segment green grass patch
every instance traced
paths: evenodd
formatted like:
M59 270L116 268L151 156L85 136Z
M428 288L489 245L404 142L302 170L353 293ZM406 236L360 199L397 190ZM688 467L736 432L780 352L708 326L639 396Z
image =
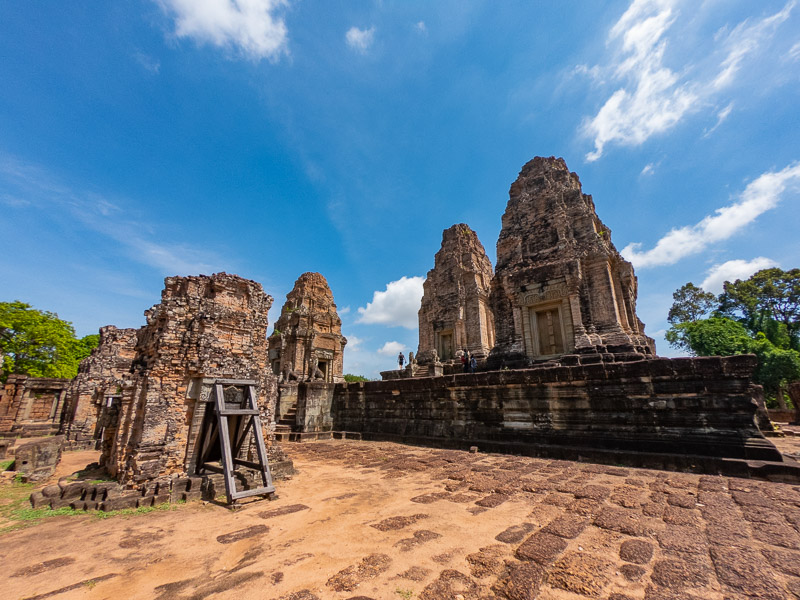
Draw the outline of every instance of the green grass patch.
M60 516L72 516L86 514L81 510L76 510L70 507L64 507L56 509L52 509L48 507L36 508L22 506L12 510L9 515L9 519L20 521L32 521L37 522L45 518Z
M10 459L6 460L0 461L0 471L4 471L8 469L15 461L15 459Z
M49 518L71 516L85 516L96 519L104 519L118 517L130 517L160 511L176 510L186 504L185 502L165 503L153 506L116 510L107 512L94 510L86 511L65 507L54 509L48 507L34 508L30 506L30 495L37 488L37 484L12 482L0 486L0 518L9 522L4 526L0 528L0 535L35 525Z

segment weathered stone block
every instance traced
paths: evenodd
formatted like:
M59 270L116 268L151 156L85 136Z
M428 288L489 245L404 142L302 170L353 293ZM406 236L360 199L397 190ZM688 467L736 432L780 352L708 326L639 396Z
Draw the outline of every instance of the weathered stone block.
M86 482L76 482L66 486L62 489L61 498L64 500L71 500L81 498L85 495Z
M198 501L203 499L203 491L199 489L196 491L183 492L180 499L185 502L192 501Z
M60 497L61 493L61 488L57 485L53 484L45 487L40 491L46 498Z
M51 498L46 496L40 491L36 491L31 494L30 499L31 505L34 509L38 508L49 507L50 506Z
M135 493L129 493L113 498L107 499L102 505L102 510L107 511L111 511L132 508L136 508L140 499L140 494L133 492Z
M53 474L60 458L64 442L64 436L55 436L24 444L18 447L15 452L15 469L29 481L40 481L49 477Z

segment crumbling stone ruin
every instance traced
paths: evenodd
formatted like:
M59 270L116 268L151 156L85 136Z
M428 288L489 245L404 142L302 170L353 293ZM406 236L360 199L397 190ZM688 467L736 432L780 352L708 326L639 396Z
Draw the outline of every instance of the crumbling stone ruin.
M622 258L611 241L611 231L597 216L591 196L583 194L578 176L569 171L563 159L536 157L525 165L511 188L497 247L497 263L491 289L491 302L496 326L496 343L490 357L490 367L523 366L531 361L548 359L572 353L655 355L654 341L644 334L644 326L636 314L637 281L631 264Z
M329 283L319 273L303 273L288 296L272 336L267 337L267 313L273 301L257 283L227 274L166 278L161 303L146 311L147 325L138 331L102 328L100 346L82 365L65 404L66 380L43 402L26 392L25 378L10 377L0 407L0 429L35 418L57 427L63 417L71 440L101 439L101 466L118 481L100 485L86 481L34 494L33 504L111 509L184 498L213 497L220 487L203 471L222 455L209 424L215 417L210 398L221 398L220 414L242 404L252 382L274 473L291 472L291 465L274 440L352 437L459 447L473 445L496 451L800 481L800 464L787 462L756 428L752 356L659 359L636 314L636 276L611 243L609 230L596 215L592 198L583 194L577 175L569 172L563 160L550 157L530 160L511 189L497 246L498 262L495 273L475 232L461 223L444 231L442 245L426 281L420 311L420 346L408 369L383 373L385 381L348 384L342 379L345 342ZM478 374L461 373L454 358L461 348L482 359ZM253 433L235 450L235 460L253 470Z
M110 411L114 402L119 403L125 379L130 377L130 368L135 355L137 336L137 329L121 329L110 325L100 328L99 344L86 359L81 362L77 376L71 381L67 394L66 412L69 417L64 429L71 448L99 446L99 442L102 438L102 427L97 428L97 423L105 421L105 414Z
M643 326L635 314L636 282L632 266L622 259L610 239L610 231L597 217L591 197L583 194L577 175L569 172L563 159L537 157L524 166L517 181L512 185L497 249L498 263L492 287L492 301L497 325L497 342L493 358L511 360L524 355L532 359L548 358L571 352L635 352L654 355L653 341L643 335Z
M441 362L454 360L459 352L465 350L478 359L485 359L494 345L494 320L489 304L489 287L493 275L492 266L476 233L465 224L456 224L443 232L442 245L435 257L435 266L428 273L423 286L424 292L419 313L419 345L416 360L422 366L433 362L436 355Z
M287 295L286 300L269 341L269 356L273 373L284 382L297 381L323 381L331 383L343 381L343 351L347 341L341 332L341 320L338 315L331 291L325 278L319 273L306 272L298 278L293 288Z
M121 401L112 403L110 414L103 437L101 464L123 484L136 485L174 475L193 475L197 466L198 453L206 440L201 439L209 388L215 378L256 381L262 422L267 427L273 420L276 398L276 380L267 362L267 314L273 298L265 294L258 283L223 273L210 276L166 278L161 303L146 311L147 325L139 331L130 380L124 384Z
M65 401L70 380L58 378L39 378L16 374L8 375L0 401L0 435L27 437L50 435L57 433L65 419Z

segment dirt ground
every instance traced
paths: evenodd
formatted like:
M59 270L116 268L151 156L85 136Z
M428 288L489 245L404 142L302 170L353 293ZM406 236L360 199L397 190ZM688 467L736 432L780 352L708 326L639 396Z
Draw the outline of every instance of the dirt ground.
M213 504L189 503L174 510L100 520L93 516L56 517L0 537L0 598L173 599L419 599L655 600L800 599L800 487L747 480L488 454L429 449L374 442L336 441L287 445L299 473L291 481L277 482L278 500L251 502L236 512ZM64 474L95 458L93 453L67 453L59 471Z

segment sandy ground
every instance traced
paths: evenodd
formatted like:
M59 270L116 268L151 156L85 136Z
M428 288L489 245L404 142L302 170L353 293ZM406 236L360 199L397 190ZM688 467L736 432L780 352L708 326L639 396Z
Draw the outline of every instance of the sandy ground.
M36 526L0 536L1 598L170 599L214 598L303 600L324 599L483 599L498 598L552 600L724 600L800 598L800 487L747 480L611 467L579 463L420 448L384 443L337 441L287 445L299 473L290 481L278 482L278 500L252 502L236 512L213 504L191 503L174 510L100 520L91 516L51 518ZM94 459L95 453L66 453L60 471L63 475Z

